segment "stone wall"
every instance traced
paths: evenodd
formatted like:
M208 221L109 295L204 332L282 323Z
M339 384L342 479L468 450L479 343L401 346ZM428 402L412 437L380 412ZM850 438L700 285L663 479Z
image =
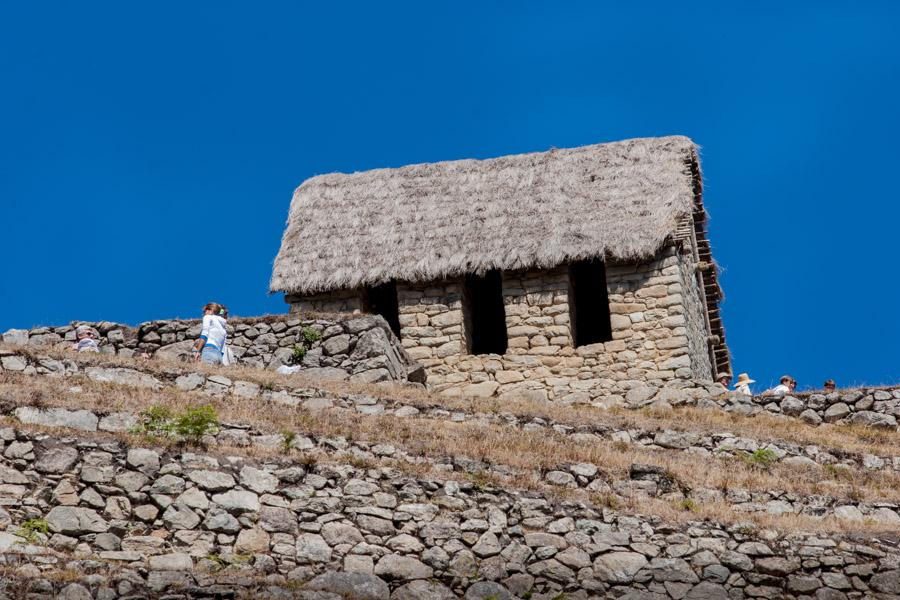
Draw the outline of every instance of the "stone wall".
M568 268L503 272L503 292L509 348L505 355L468 355L467 350L461 282L455 281L427 284L398 283L402 344L410 355L426 367L430 387L450 395L525 397L573 402L589 402L612 393L625 393L639 383L654 386L689 385L692 379L710 379L712 375L701 305L689 257L667 248L656 260L640 265L607 265L607 276L613 340L574 348L570 329Z
M240 365L273 369L283 365L297 364L315 376L341 379L349 377L355 381L372 382L391 380L406 380L412 372L414 380L423 381L423 374L402 348L385 321L379 316L320 315L310 314L302 317L291 315L228 319L228 343ZM9 330L0 337L0 341L28 346L70 348L75 341L75 326L90 325L98 333L101 352L127 357L143 354L171 358L188 358L191 347L200 334L200 320L156 320L135 327L109 322L74 322L70 325L43 327L26 330ZM303 348L305 355L300 359L295 348Z
M680 302L685 320L686 338L692 373L695 379L706 380L711 379L714 369L710 352L709 337L710 333L708 327L706 314L695 262L685 255L678 262L678 269L680 289ZM677 301L674 306L679 306Z
M398 399L388 394L378 397L365 394L329 392L319 388L285 382L262 385L257 381L200 372L186 365L179 371L168 366L163 370L153 369L153 364L142 362L129 367L92 360L78 361L84 354L61 360L40 353L19 351L0 347L0 372L23 375L74 378L161 390L167 388L219 397L231 396L311 410L343 409L366 416L388 416L445 420L454 422L479 421L530 431L543 431L568 437L572 442L594 444L605 440L654 447L683 449L699 456L728 458L762 449L771 449L777 462L783 460L799 464L818 464L842 467L900 471L900 447L895 455L860 454L817 446L805 446L771 437L752 439L726 432L700 435L669 429L648 429L631 426L616 428L603 423L603 413L595 413L595 418L581 418L576 423L514 415L505 406L500 414L458 409L448 410L443 399ZM733 394L722 394L714 384L710 390L690 389L694 396L667 395L669 399L621 405L632 408L666 408L662 403L694 406L714 410L722 408L750 416L764 412L763 403L771 407L776 401ZM873 400L873 407L884 411L890 403L874 399L891 395L900 400L900 387L862 390L841 390L837 395L847 400L862 393L861 401ZM126 430L134 421L133 415L102 414L90 419L102 431L112 431L106 423L121 423ZM782 415L787 418L805 417L792 411ZM884 428L891 419L884 419L877 424ZM704 490L704 495L714 494L714 490ZM786 404L793 400L788 398L781 401Z
M377 463L389 448L352 442L356 465L297 459L317 444L308 438L292 439L287 450L261 458L231 450L227 456L208 450L147 445L103 434L79 432L80 419L64 419L68 431L50 434L22 425L0 428L0 526L0 562L13 570L4 579L15 581L38 597L55 595L78 600L180 594L184 597L230 597L236 590L251 590L251 597L396 600L440 599L595 599L617 597L680 600L765 598L890 599L900 588L900 548L887 536L856 538L848 535L795 533L787 537L743 523L730 526L697 521L679 525L582 502L556 500L493 486L450 473L441 478L418 477ZM645 488L666 483L663 471L642 470L634 478ZM23 421L37 422L51 410L18 408ZM346 441L322 440L322 447L336 457L349 446ZM281 448L279 436L255 436L262 447ZM37 521L47 524L47 533L25 526ZM255 433L241 427L233 431L250 438ZM305 595L317 589L331 594Z
M328 293L305 296L286 295L285 300L291 307L291 312L303 314L311 312L358 314L364 310L363 293L358 290L339 290Z
M900 385L889 387L879 387L843 389L827 394L819 392L809 392L779 397L759 395L751 397L731 394L707 401L726 406L735 399L744 403L741 411L764 410L774 413L799 418L813 425L824 423L852 424L890 429L897 429L900 415Z

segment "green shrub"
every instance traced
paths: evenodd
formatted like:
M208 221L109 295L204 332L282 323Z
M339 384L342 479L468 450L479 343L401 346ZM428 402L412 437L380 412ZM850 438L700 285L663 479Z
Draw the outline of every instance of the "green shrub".
M297 436L297 434L293 431L287 430L283 430L281 434L283 438L282 443L282 447L285 452L290 451L291 447Z
M767 470L777 461L777 454L772 450L767 448L763 448L742 456L745 462L752 467Z
M172 431L178 435L195 442L199 442L203 436L215 430L219 424L216 412L214 408L208 405L192 407L187 409L182 413L176 416L172 422Z
M307 344L311 344L322 339L322 335L318 331L311 327L305 327L302 331L302 335L304 340Z
M219 425L216 412L213 407L206 405L204 406L192 406L177 414L172 412L169 408L161 406L153 406L142 413L137 426L131 429L133 433L146 434L160 437L177 436L198 444L203 436L215 430Z
M22 537L32 544L38 543L41 540L39 534L48 535L49 533L49 523L45 520L40 518L26 519L21 525L17 533L18 536Z
M675 507L680 510L688 512L695 512L698 510L698 506L694 500L690 498L685 498L675 503Z
M292 363L297 364L301 363L307 352L307 349L305 345L294 345L292 351Z
M171 431L171 423L173 416L171 412L167 407L161 406L154 406L141 413L139 424L135 427L136 433L143 433L160 436L168 435Z

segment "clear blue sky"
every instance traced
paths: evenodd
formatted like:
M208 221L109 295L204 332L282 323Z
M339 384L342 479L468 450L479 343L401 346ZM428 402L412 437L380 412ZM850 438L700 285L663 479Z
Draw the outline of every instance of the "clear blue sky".
M887 2L639 2L315 3L283 2L0 2L0 227L0 330L81 319L138 322L155 318L196 316L202 303L215 298L243 316L286 310L280 296L267 296L267 283L294 188L311 175L446 159L493 156L646 136L686 134L701 145L714 254L724 270L724 317L735 368L767 384L787 371L804 387L834 376L840 384L900 382L900 270L897 251L900 220L896 175L900 156L900 4Z

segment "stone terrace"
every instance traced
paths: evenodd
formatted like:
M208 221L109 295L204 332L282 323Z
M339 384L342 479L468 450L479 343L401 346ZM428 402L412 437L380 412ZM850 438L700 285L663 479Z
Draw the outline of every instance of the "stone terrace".
M890 598L900 574L900 552L888 534L786 533L751 522L754 511L859 520L860 525L881 518L898 520L898 504L823 497L824 503L797 495L735 489L717 499L705 495L716 490L686 489L667 469L633 463L624 479L596 463L559 464L538 474L541 486L523 486L505 477L516 470L485 458L415 453L412 445L317 433L317 420L290 435L239 421L223 424L206 449L183 447L163 438L149 442L126 433L140 418L135 412L53 407L53 396L75 398L102 390L123 398L134 389L149 401L169 390L224 407L253 397L263 407L275 405L299 414L331 415L351 434L354 423L373 418L416 435L416 423L512 427L521 436L565 437L596 447L608 440L673 456L724 461L751 449L774 448L782 463L794 457L828 465L844 461L850 473L892 470L892 457L808 454L806 447L775 441L705 436L689 431L604 427L602 421L579 428L569 421L441 408L402 394L341 394L306 384L290 386L291 377L254 380L253 372L189 367L73 354L69 359L6 349L0 362L5 368L6 413L13 419L3 431L2 495L8 498L4 561L35 595L61 593L73 598L179 594L198 598L211 589L220 594L243 592L255 597L382 598L577 598L625 596L655 598ZM656 502L683 502L690 499L700 505L723 501L749 517L746 522L693 521L652 516ZM43 373L49 398L37 404L15 400L37 397L27 392ZM51 530L25 535L24 522L44 518ZM609 508L613 498L631 499L633 510ZM774 418L767 409L753 405L760 415L739 419ZM784 465L800 474L808 466L803 461Z

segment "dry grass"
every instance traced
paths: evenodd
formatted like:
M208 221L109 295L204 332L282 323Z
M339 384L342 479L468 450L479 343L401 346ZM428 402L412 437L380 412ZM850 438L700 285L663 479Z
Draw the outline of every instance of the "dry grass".
M684 407L665 410L649 409L638 411L623 409L608 410L590 406L524 400L500 401L496 398L485 399L444 397L419 388L397 384L357 384L344 381L322 381L299 374L286 375L244 366L233 366L226 369L199 363L189 364L160 360L138 360L105 355L87 355L55 350L14 347L0 345L32 356L45 355L76 360L82 364L130 367L165 377L193 371L250 381L269 387L307 388L316 389L335 395L366 394L391 402L400 402L422 409L438 408L463 411L468 413L511 414L523 419L540 418L575 427L598 425L618 429L638 429L650 432L665 429L704 434L730 433L762 442L789 442L801 445L815 445L838 456L868 453L886 457L900 456L900 432L859 426L826 424L816 427L797 419L764 413L750 417L724 411Z
M691 510L686 510L670 500L636 495L627 497L595 494L583 489L564 488L547 484L535 471L518 471L507 477L484 471L472 474L448 472L428 463L414 463L388 458L369 458L362 462L349 452L327 453L319 449L312 451L293 451L287 457L282 449L220 445L206 453L221 459L226 456L240 456L261 462L302 463L311 466L340 466L349 464L360 469L388 468L402 475L442 482L469 478L476 486L475 492L498 493L536 492L553 502L582 502L597 508L610 508L620 514L655 517L674 525L683 525L694 522L709 521L724 525L751 524L754 528L769 529L782 534L808 533L858 535L895 532L895 527L868 520L861 522L846 522L831 517L819 518L794 514L775 515L764 513L747 513L736 511L725 502L708 502L692 506ZM91 441L115 440L130 446L151 446L161 450L181 451L183 446L171 440L149 439L134 433L91 433ZM74 437L71 429L15 424L19 429L64 437ZM14 425L9 419L0 419L4 423Z
M681 485L689 489L704 488L723 490L738 489L753 491L783 490L801 495L817 494L857 500L900 500L900 474L886 471L847 470L845 475L833 478L826 469L775 464L765 470L736 459L700 457L680 451L659 450L609 441L582 445L552 430L533 432L472 421L458 423L427 418L403 419L388 415L366 416L344 410L309 411L276 403L228 397L217 398L170 388L156 391L76 378L82 391L76 394L67 391L74 379L30 378L21 383L25 376L6 375L0 386L0 399L16 405L31 404L36 393L46 400L47 405L108 411L141 412L151 406L165 406L177 411L202 402L215 406L220 420L252 424L262 431L276 433L288 431L321 437L343 437L350 441L394 444L412 455L439 459L459 455L462 448L467 458L510 467L516 471L542 473L570 463L589 463L598 466L608 480L628 480L628 469L632 463L654 464L666 468ZM706 461L710 467L698 470L697 461Z

